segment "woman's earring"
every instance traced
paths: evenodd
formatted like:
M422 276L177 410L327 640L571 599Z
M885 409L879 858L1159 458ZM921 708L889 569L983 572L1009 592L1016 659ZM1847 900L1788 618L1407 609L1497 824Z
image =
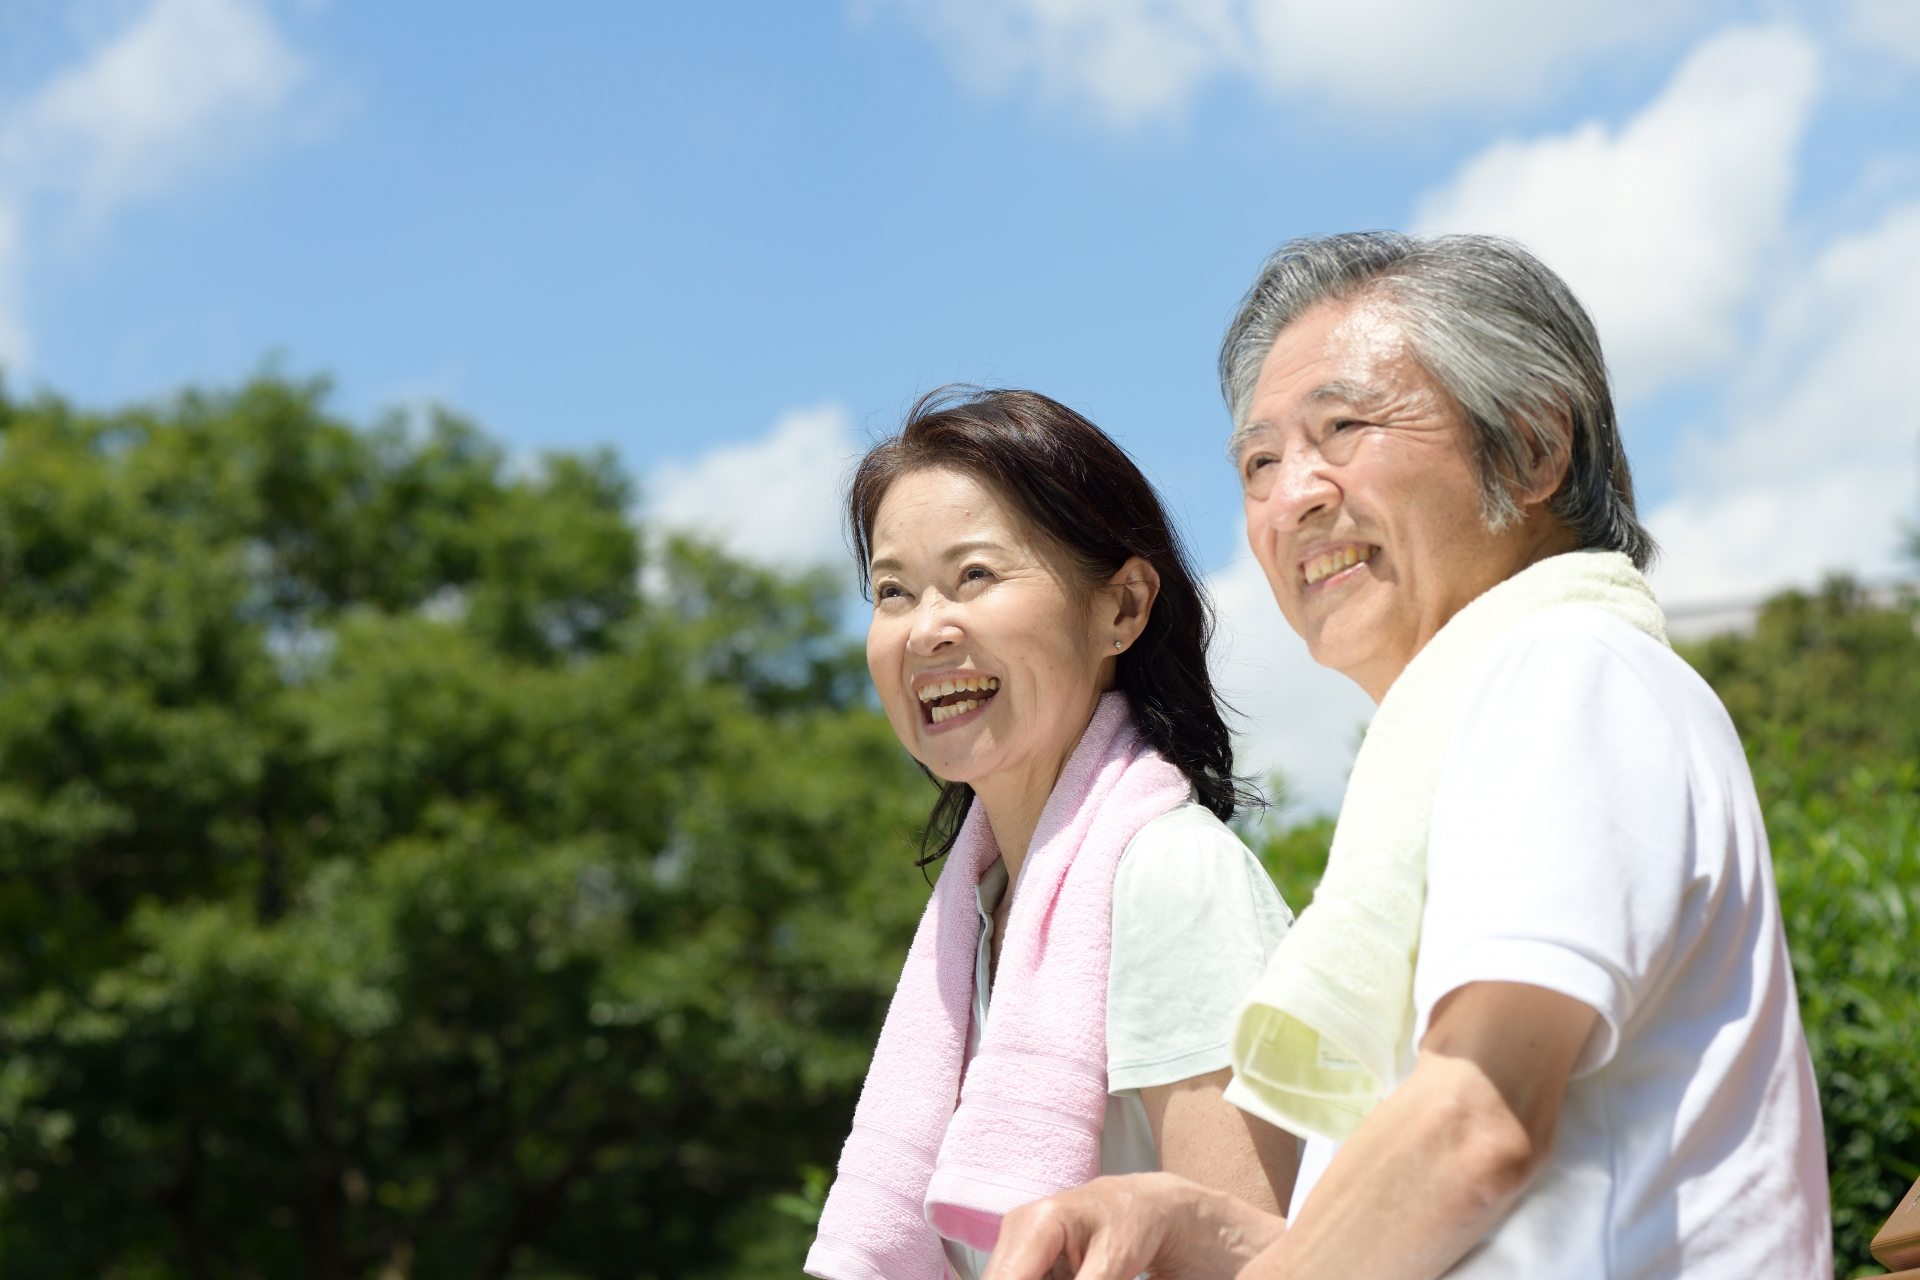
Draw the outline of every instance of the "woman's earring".
M1116 649L1122 649L1123 645L1122 640L1117 639L1113 642Z

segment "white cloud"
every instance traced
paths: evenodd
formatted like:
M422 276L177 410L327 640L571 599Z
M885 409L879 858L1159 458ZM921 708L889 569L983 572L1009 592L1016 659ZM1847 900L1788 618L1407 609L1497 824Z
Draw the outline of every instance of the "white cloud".
M1304 644L1282 616L1260 567L1249 553L1239 559L1209 576L1208 585L1215 602L1219 623L1211 657L1214 678L1225 699L1241 714L1236 724L1236 769L1262 778L1275 768L1284 774L1298 808L1308 812L1337 812L1363 727L1371 718L1374 703L1351 680L1313 662Z
M1654 579L1664 598L1685 602L1740 598L1791 583L1808 584L1830 569L1843 568L1871 576L1898 571L1898 526L1912 518L1920 469L1920 414L1916 414L1912 375L1920 345L1920 202L1894 210L1872 229L1831 244L1771 311L1765 336L1738 369L1730 429L1717 438L1690 441L1679 495L1649 515L1649 523L1667 553Z
M691 463L668 463L655 470L648 483L648 518L664 527L698 533L712 539L737 557L773 566L843 565L848 555L842 531L841 496L857 451L846 411L835 404L783 414L766 437L749 443L716 447Z
M262 10L246 0L156 0L136 22L82 64L48 84L8 120L0 135L0 163L13 181L71 190L96 210L168 186L190 165L222 153L260 125L263 116L284 101L301 74L301 65Z
M998 92L1023 75L1032 75L1047 94L1057 97L1087 96L1108 119L1123 124L1179 107L1200 82L1218 70L1245 62L1249 44L1239 0L899 0L931 36L948 47L964 76L986 91Z
M153 0L136 19L77 66L59 74L0 120L0 360L16 365L28 357L28 338L17 314L22 266L36 205L51 199L66 202L86 222L97 222L126 201L171 187L198 166L235 153L263 137L304 73L302 65L256 0Z
M1920 5L1911 0L1852 0L1850 18L1854 34L1869 44L1916 63L1920 63Z
M1283 90L1310 91L1357 105L1411 109L1456 102L1509 99L1529 93L1571 56L1588 56L1671 26L1698 6L1666 0L1472 0L1445 4L1427 0L1248 0L1258 63L1270 82Z
M1123 125L1180 109L1202 83L1219 74L1247 74L1282 93L1307 94L1369 111L1417 109L1445 103L1508 99L1529 93L1560 64L1687 21L1699 5L1668 0L1463 0L1445 5L1426 0L1175 0L865 0L858 9L900 6L953 55L963 76L994 92L1029 74L1050 97L1087 99L1108 120Z
M1659 96L1617 131L1594 121L1558 137L1498 142L1467 164L1450 184L1422 199L1415 223L1419 232L1470 231L1509 235L1527 244L1564 275L1594 315L1623 397L1630 400L1670 380L1724 365L1738 350L1742 308L1754 298L1765 267L1780 247L1795 174L1794 158L1818 89L1818 50L1804 35L1779 27L1729 29L1703 42L1682 64Z

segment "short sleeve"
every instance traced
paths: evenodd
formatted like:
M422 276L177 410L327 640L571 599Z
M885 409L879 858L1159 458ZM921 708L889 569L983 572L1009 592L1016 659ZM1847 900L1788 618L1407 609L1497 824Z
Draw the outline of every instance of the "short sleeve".
M1112 947L1107 1008L1109 1090L1116 1093L1180 1081L1230 1066L1228 1042L1232 1017L1291 923L1293 917L1259 862L1240 839L1203 806L1189 802L1151 822L1138 833L1123 856L1114 883Z
M1544 987L1584 1002L1600 1016L1574 1067L1579 1077L1611 1061L1623 1031L1666 963L1681 922L1692 825L1688 755L1647 673L1650 665L1681 661L1655 640L1596 610L1575 606L1540 614L1486 656L1470 682L1435 796L1428 848L1428 887L1415 980L1416 1044L1436 1004L1450 992L1476 981L1509 981Z

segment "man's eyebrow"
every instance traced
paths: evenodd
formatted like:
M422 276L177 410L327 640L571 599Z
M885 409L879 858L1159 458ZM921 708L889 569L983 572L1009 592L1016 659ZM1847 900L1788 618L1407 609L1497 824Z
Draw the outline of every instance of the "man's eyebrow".
M1323 383L1308 394L1306 398L1309 403L1330 400L1341 400L1357 404L1379 399L1382 393L1377 389L1339 380Z
M1359 406L1382 399L1385 393L1378 389L1342 380L1333 380L1316 387L1304 397L1304 402L1311 404L1329 401L1339 401ZM1272 429L1274 424L1265 420L1242 423L1230 435L1227 448L1229 460L1237 467L1247 445L1261 434Z
M1228 459L1237 469L1241 456L1249 442L1271 429L1272 424L1263 420L1241 424L1232 432L1227 445Z

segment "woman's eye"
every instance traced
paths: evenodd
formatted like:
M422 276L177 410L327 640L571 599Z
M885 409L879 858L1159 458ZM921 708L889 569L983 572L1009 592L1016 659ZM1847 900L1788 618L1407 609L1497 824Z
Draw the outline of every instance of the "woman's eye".
M962 582L969 582L987 579L991 576L990 572L982 566L972 566L963 571L961 578Z
M877 603L881 601L902 597L905 593L895 584L882 584L874 589L874 598Z

